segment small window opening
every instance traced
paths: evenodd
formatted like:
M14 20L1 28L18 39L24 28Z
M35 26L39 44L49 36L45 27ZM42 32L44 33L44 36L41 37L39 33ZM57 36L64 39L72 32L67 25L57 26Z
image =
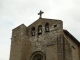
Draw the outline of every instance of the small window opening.
M56 25L55 23L54 28L58 26Z
M45 26L45 32L49 32L49 23L46 23Z
M32 27L31 32L32 36L35 36L35 27Z
M38 35L42 34L42 25L39 25L38 28Z

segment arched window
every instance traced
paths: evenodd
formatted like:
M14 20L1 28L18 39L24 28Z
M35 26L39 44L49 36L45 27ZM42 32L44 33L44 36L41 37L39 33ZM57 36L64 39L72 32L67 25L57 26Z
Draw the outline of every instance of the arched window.
M32 27L31 31L31 35L34 36L35 36L35 27Z
M49 23L46 23L45 26L45 32L49 32Z
M42 34L42 25L39 25L38 28L38 35Z
M45 54L43 53L38 51L38 52L33 53L30 60L45 60Z

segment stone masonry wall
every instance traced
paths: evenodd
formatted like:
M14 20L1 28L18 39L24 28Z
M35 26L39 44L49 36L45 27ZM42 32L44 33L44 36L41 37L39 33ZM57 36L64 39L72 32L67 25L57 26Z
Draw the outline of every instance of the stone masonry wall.
M69 55L71 55L70 59L72 59L72 60L79 60L79 47L78 44L76 43L69 37L67 35L65 35L65 52L67 52L67 53L64 54L68 54L68 56L67 55L64 55L67 56L66 58L69 60L69 59L68 59L69 57L68 57ZM68 50L70 50L70 52ZM68 51L68 52L67 51Z
M49 25L50 29L49 27L50 31L49 32L45 32L45 26L43 24L45 24L45 22L42 24L42 34L41 35L37 35L38 31L37 33L38 30L36 28L35 36L32 36L30 35L31 31L30 32L31 27L35 26L33 27L37 28L39 27L34 27L38 25L35 24L36 25L32 25L28 27L29 33L29 39L31 46L31 51L30 49L31 53L30 51L31 56L34 52L38 51L42 51L41 52L45 53L46 57L46 60L58 60L58 56L59 58L59 60L63 60L63 36L61 36L62 34L63 29L62 24L62 22L60 21L56 22L58 21L54 21L54 23L50 22L49 21L50 27ZM57 25L58 26L54 28L55 23ZM41 24L39 21L38 26L40 24ZM32 57L28 56L31 57L29 59Z
M27 30L26 26L24 26L23 24L17 27L18 28L13 29L12 34L11 46L10 59L11 60L23 60L25 57L25 45L24 47L25 43L25 39L27 39L27 37L26 30Z
M62 34L63 30L63 25L62 21L58 20L60 21L56 20L53 20L44 19L40 20L36 21L37 22L32 24L28 27L27 27L23 25L21 25L13 30L12 35L11 49L10 60L17 60L15 59L20 60L30 60L33 53L38 51L43 52L46 57L46 60L63 60L63 38ZM45 24L46 22L49 23L49 32L45 32ZM40 35L38 35L38 26L41 25L42 25L42 34ZM31 28L34 27L35 27L35 36L31 36ZM55 26L56 24L56 28Z
M80 51L79 53L80 50L78 45L74 42L73 41L73 40L66 35L65 34L63 38L63 24L61 20L44 19L43 19L42 18L38 20L29 26L27 27L24 25L23 24L14 29L13 29L12 33L11 48L10 56L10 60L31 60L33 53L38 52L42 52L45 56L46 57L45 60L80 60L80 53L79 55ZM40 35L38 35L38 26L41 25L42 27L42 34ZM49 23L49 32L45 32L45 24L48 23ZM31 33L31 28L34 27L35 27L35 36L32 36Z
M70 42L65 39L67 38L64 38L64 59L67 60L73 60L72 55L72 51L71 47Z

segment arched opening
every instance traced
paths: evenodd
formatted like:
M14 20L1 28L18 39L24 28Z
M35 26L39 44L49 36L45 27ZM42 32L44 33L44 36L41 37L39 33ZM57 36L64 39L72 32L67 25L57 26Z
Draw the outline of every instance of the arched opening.
M42 34L42 25L39 25L38 28L38 35Z
M43 56L40 54L36 54L33 58L32 60L43 60Z
M45 55L43 53L39 52L36 52L32 54L31 59L32 60L45 60Z
M49 32L49 23L46 23L45 26L45 32Z
M32 27L31 30L31 35L34 36L35 36L35 27Z

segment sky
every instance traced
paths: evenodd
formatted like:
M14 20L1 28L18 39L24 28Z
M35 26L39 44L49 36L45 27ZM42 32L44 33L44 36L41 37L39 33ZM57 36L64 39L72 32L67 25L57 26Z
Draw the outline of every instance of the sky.
M43 18L58 19L62 20L63 22L63 28L67 30L74 36L75 36L78 41L80 41L80 36L79 38L80 32L79 33L80 27L80 0L0 0L0 60L9 60L10 56L11 40L12 33L12 29L13 29L18 26L22 24L26 24L24 25L28 26L39 18L38 14L41 9L44 13L42 16Z

